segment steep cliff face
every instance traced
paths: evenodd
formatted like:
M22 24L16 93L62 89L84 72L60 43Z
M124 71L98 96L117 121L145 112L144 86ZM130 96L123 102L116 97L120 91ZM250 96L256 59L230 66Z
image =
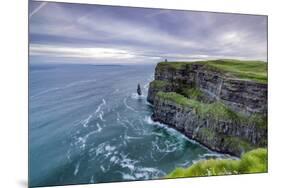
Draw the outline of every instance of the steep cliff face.
M228 70L233 64L228 64L229 67L220 67L224 64L230 62L213 61L211 62L181 63L159 63L156 68L155 73L155 80L149 84L148 101L154 104L154 111L152 117L155 120L169 125L180 131L190 138L194 139L210 148L214 150L233 154L238 156L242 153L251 149L259 147L267 146L267 87L266 80L258 74L252 76L250 71L252 65L246 68L242 66L243 72L237 70L241 69L240 63L246 62L237 62L240 69Z

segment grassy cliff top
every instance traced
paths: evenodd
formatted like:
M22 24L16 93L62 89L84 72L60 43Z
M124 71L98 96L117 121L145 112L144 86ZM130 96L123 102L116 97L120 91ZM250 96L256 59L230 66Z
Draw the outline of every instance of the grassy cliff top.
M197 64L203 65L206 68L217 71L221 72L227 75L241 79L252 80L261 83L267 83L267 63L262 61L247 61L235 60L227 59L223 59L221 60L210 60L206 61L184 62L162 62L158 63L157 68L163 69L164 68L169 68L177 70L181 69L185 69L188 65Z
M248 152L244 154L240 160L220 159L216 159L204 160L194 164L187 168L178 168L169 174L166 178L193 177L198 176L203 176L226 175L233 174L256 173L262 173L267 172L268 167L267 150L268 149L260 148Z

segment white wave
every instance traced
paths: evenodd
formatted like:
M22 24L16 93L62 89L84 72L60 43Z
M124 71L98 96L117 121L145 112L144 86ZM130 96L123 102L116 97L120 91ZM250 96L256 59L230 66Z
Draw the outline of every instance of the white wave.
M119 160L117 156L113 156L110 158L110 162L115 164L118 163Z
M131 96L132 99L142 99L147 97L144 95L139 95L136 93L132 93Z
M199 155L200 158L208 158L212 157L217 158L224 156L223 154L215 153L206 153L202 155Z
M92 117L92 115L89 115L86 119L82 121L83 128L84 127L88 127L88 124Z
M191 161L186 161L186 162L178 164L177 166L186 167L190 165Z
M160 133L154 132L152 132L151 135L155 135L159 137L164 137L164 135Z
M105 142L100 144L99 144L95 150L95 155L98 156L104 153L104 148L107 143Z
M115 151L117 147L113 146L112 146L106 142L99 144L95 149L91 149L89 152L90 155L92 156L94 153L96 157L100 157L102 160L109 159L111 163L116 163L118 162L118 158L116 158L116 156L118 153L118 151Z
M202 155L199 155L199 158L205 159L208 158L225 159L225 158L230 159L237 160L240 158L226 154L222 154L217 152L213 152L211 153L206 153Z
M140 171L151 172L158 172L161 171L155 168L147 167L143 167L138 169L142 170Z
M127 124L123 123L122 122L123 127L127 130L124 131L124 138L123 136L124 141L133 140L140 139L144 138L141 136L129 136L128 133L129 126L126 126L129 124L131 127L135 129L135 133L137 130L133 124L129 121L128 120L124 120L124 122L128 123Z
M95 183L94 179L94 175L93 177L92 175L89 183Z
M239 160L239 158L234 156L231 156L227 154L222 154L215 152L210 151L207 147L206 149L210 152L212 153L208 153L201 155L199 155L199 159L193 160L192 159L192 164L198 163L198 162L206 160L206 157L215 157L217 161L218 160L222 160L228 158L226 159ZM202 147L204 147L203 145Z
M103 112L99 114L99 119L104 122L105 122L104 118L103 117Z
M151 116L145 116L144 121L149 124L152 125L156 125L160 127L166 128L166 125L163 124L159 122L153 121L151 118Z
M157 177L165 175L166 174L162 171L155 168L150 167L146 167L138 166L136 165L140 162L137 160L135 160L127 157L129 156L121 153L121 157L118 162L122 168L126 168L130 170L131 173L130 174L121 172L123 176L123 179L129 180L142 179L149 179L152 177Z
M124 98L123 102L126 108L132 110L130 111L138 112L136 110L127 104L127 98Z
M148 179L160 177L166 175L164 172L155 168L147 167L137 167L129 174L130 173L119 172L122 174L122 178L125 180L138 180L142 179L146 180Z
M119 172L122 174L122 178L125 180L135 180L136 178L130 174L125 174L127 173Z
M147 80L149 81L147 82L150 82L154 80L154 74L151 74Z
M166 175L166 173L156 168L148 167L137 167L135 173L134 171L134 176L135 174L136 179L143 179L148 180L146 179L151 179L159 177Z
M104 112L100 109L102 109L102 107L106 105L106 103L105 99L102 99L102 102L98 107L95 112L96 116L97 115L101 121L105 122L104 117L103 119Z
M74 176L76 176L79 171L80 164L80 160L75 166Z
M98 147L97 151L98 155L102 155L107 157L105 158L109 158L109 162L114 165L117 165L123 168L126 168L129 169L132 173L135 169L135 163L136 165L139 161L128 158L128 155L122 154L124 153L112 152L106 151L105 149L101 149L101 147ZM103 172L104 171L106 170L103 165L102 168L101 166ZM107 147L104 145L103 145L104 146L103 148ZM114 148L109 148L112 149ZM109 170L109 167L108 168Z
M144 85L144 89L147 90L148 90L149 86L149 81L148 83Z
M142 137L136 137L125 135L125 137L124 138L128 140L133 140L131 139L135 140L138 139L142 139Z
M157 141L152 141L152 147L156 149L159 152L166 154L174 152L178 150L179 150L179 148L178 144L171 144L164 142L165 146L162 148L159 147L158 139L155 140Z
M98 129L94 132L96 133L101 132L102 129L99 123L96 124Z
M139 161L128 158L128 155L126 155L122 153L120 154L121 156L121 158L119 162L121 167L123 168L127 168L131 170L132 172L135 168L135 164L139 163Z
M123 139L123 145L126 146L127 146L127 140L125 139Z
M151 102L146 101L146 103L145 101L146 105L153 107L153 104L149 103Z
M163 123L153 121L150 116L146 116L144 119L145 122L151 125L155 125L159 127L163 128L167 131L168 131L169 134L176 136L176 137L181 139L183 140L187 140L187 141L192 143L193 144L198 145L203 148L210 152L210 153L214 152L212 151L203 145L196 141L189 138L175 129L170 127L167 126L169 125L161 124Z
M149 174L147 173L136 173L134 174L137 180L138 179L142 179L140 178L149 179Z
M80 146L80 148L85 149L87 137L78 137L78 139L76 143L77 144L81 143Z
M108 152L104 154L104 157L107 158L112 155L112 152Z
M106 172L106 170L104 166L102 164L100 167L102 171L102 172Z
M76 140L76 145L80 143L80 148L85 149L87 140L91 135L98 133L102 131L102 128L98 122L97 125L96 123L97 129L93 131L92 131L89 133L83 136L78 137L77 142Z
M112 151L116 149L116 147L115 146L107 145L105 147L105 151Z
M121 121L121 118L119 112L117 112L117 116L116 120L119 121Z
M98 107L95 112L96 114L99 113L102 107L102 106L106 105L106 103L105 99L102 99L102 102Z
M84 136L87 138L93 134L94 134L98 133L102 131L102 128L100 124L98 123L96 123L96 125L97 129L93 131L92 131Z
M122 178L125 180L148 179L150 179L154 177L164 176L165 174L164 172L158 169L150 167L145 167L139 166L137 165L141 162L138 160L129 158L127 154L121 153L120 152L118 156L115 152L109 157L109 162L113 165L118 165L124 169L128 169L131 173L126 173L123 171L117 171L122 174ZM101 144L98 148L99 153L103 153L101 147L102 145L102 148L107 148L107 150L113 150L112 146L110 146L107 144ZM104 166L100 166L101 170L105 173L106 169Z
M71 161L71 152L72 151L68 150L66 155L68 160Z
M164 129L170 134L176 136L178 138L180 138L184 140L188 140L188 141L196 143L196 141L193 141L175 129L168 126L168 125L160 123L160 122L153 121L150 116L145 116L144 121L149 124L151 125L155 125Z

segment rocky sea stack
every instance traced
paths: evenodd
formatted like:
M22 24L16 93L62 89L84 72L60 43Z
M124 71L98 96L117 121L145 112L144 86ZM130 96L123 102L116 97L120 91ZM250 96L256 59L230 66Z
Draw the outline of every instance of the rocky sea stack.
M176 129L184 134L188 137L197 141L213 150L238 156L253 149L267 146L267 63L259 61L218 60L217 60L210 61L186 62L161 62L157 64L155 71L155 80L150 83L147 100L154 105L152 119L168 125Z

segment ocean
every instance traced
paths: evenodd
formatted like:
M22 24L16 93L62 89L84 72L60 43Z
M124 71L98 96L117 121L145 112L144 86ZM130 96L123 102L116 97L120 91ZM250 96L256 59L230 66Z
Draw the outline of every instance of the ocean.
M177 167L186 167L199 160L208 158L213 156L222 157L223 155L213 152L193 141L188 139L180 133L169 127L151 120L152 106L146 100L149 82L153 80L155 65L76 65L72 64L66 65L52 64L48 65L30 64L29 69L29 180L30 186L40 186L93 183L139 180L158 179L163 177ZM141 84L142 96L137 95L137 84Z

